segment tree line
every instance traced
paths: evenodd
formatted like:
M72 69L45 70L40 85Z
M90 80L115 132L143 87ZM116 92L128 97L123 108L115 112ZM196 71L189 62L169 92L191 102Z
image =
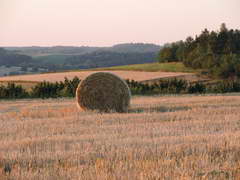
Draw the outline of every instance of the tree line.
M194 83L190 83L185 80L177 79L168 79L166 80L162 80L158 83L152 84L153 85L145 84L132 80L126 80L127 83L131 91L132 95L146 95L181 94L195 94L216 93L221 93L240 92L240 80L223 80L218 82L214 84L206 84L198 82ZM9 99L32 98L43 98L41 99L50 98L74 97L78 84L82 81L77 77L75 77L71 80L67 79L67 78L63 81L53 83L44 81L37 84L28 91L21 86L22 85L17 85L13 83L8 83L6 86L2 85L0 87L0 99Z
M209 32L207 29L203 30L201 34L195 38L189 37L184 41L180 41L169 44L167 44L160 50L158 58L159 62L183 62L185 66L194 68L195 69L201 69L207 74L213 77L228 78L236 78L240 77L240 31L238 30L228 29L224 23L221 26L219 31L213 31Z
M43 98L41 99L50 98L71 97L75 97L75 92L77 87L80 82L80 80L78 77L74 77L71 81L67 78L66 77L64 81L57 82L51 83L53 82L48 82L46 81L37 83L37 84L28 91L21 86L22 85L17 85L14 83L8 83L6 86L2 85L0 87L0 99L9 99L30 98Z

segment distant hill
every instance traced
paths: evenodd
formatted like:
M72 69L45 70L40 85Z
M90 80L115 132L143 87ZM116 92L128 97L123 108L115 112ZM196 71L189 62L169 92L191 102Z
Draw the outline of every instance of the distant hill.
M154 52L145 52L141 53L137 52L127 52L129 53L124 52L124 53L109 51L98 51L90 53L76 56L71 56L67 58L66 59L64 65L67 66L71 66L76 68L85 69L103 67L109 67L122 65L139 64L147 63L156 62L157 56L158 55Z
M102 48L96 47L91 47L83 46L79 47L69 46L62 46L44 47L33 46L31 47L5 47L6 50L9 50L19 54L22 54L32 56L39 56L58 55L78 55L88 53L101 49Z
M160 50L160 46L153 44L136 43L129 43L127 44L121 44L115 45L108 49L108 51L121 52L123 53L136 52L142 53L147 52L158 52Z
M127 53L132 52L136 53L151 52L157 52L162 48L158 45L153 44L137 43L126 43L124 44L118 44L111 47L94 47L82 46L78 47L72 46L63 46L43 47L34 46L30 47L3 47L7 50L14 51L15 53L27 55L32 56L39 56L60 55L80 55L89 53L97 51L105 51L112 52Z
M2 58L4 53L0 54L0 67L2 67L2 73L7 75L12 74L22 74L31 73L48 72L69 70L78 69L84 69L95 68L108 67L120 65L140 64L147 63L156 62L157 54L161 48L160 46L152 44L136 43L128 43L124 44L120 44L110 47L91 47L83 46L79 47L69 46L39 47L35 46L31 47L6 47L1 51L7 52L8 55L15 58L12 59L9 57ZM12 67L19 67L22 71L10 72L9 66ZM4 71L5 66L7 66L6 73Z
M14 53L10 51L8 51L2 48L0 48L0 67L1 65L10 66L15 66L24 65L26 64L31 63L32 59L30 56L18 54Z

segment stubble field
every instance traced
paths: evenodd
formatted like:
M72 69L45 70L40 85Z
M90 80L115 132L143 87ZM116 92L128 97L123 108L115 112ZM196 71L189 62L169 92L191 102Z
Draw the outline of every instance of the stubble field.
M63 180L68 179L117 180L122 179L126 180L187 179L240 179L240 96L179 96L133 97L129 113L120 114L116 113L106 114L101 114L94 112L83 112L78 110L74 99L35 100L0 101L0 179L50 179Z
M65 76L69 79L73 79L76 76L80 78L80 79L84 79L85 78L91 74L97 72L108 72L113 73L119 76L124 79L128 79L137 81L141 81L159 78L161 78L176 77L184 75L192 75L192 73L172 72L154 72L134 71L123 71L118 70L110 71L104 71L100 70L102 71L89 71L69 72L50 73L42 74L24 75L12 76L0 77L0 81L4 82L5 81L46 81L53 82L60 81L64 81Z

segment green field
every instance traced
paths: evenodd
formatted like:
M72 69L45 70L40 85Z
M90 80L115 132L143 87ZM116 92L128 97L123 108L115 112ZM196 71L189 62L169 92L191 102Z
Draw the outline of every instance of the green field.
M106 68L99 68L96 70L124 70L141 71L154 72L158 71L171 72L187 72L192 73L197 71L191 68L186 67L181 63L147 63L145 64L137 64L131 65L117 66Z

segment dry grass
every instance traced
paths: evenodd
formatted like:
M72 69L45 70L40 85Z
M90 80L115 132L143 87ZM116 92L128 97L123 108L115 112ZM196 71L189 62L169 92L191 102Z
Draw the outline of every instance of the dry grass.
M54 179L59 180L64 179L103 179L121 179L128 180L141 179L145 180L168 179L240 179L240 96L193 96L185 97L134 97L130 113L122 114L115 113L111 114L103 114L79 112L73 99L49 100L0 101L0 179Z
M0 77L0 81L47 81L54 82L59 81L63 81L65 76L66 77L70 79L74 78L76 76L82 79L86 78L86 77L95 72L100 72L98 71L82 71L78 72L73 72L53 73L42 74L30 75L22 75L16 76ZM131 71L103 71L106 72L112 72L117 75L124 79L132 79L138 81L160 78L173 77L177 76L190 74L191 76L191 73L184 73L178 72L180 73L170 72L149 72Z

